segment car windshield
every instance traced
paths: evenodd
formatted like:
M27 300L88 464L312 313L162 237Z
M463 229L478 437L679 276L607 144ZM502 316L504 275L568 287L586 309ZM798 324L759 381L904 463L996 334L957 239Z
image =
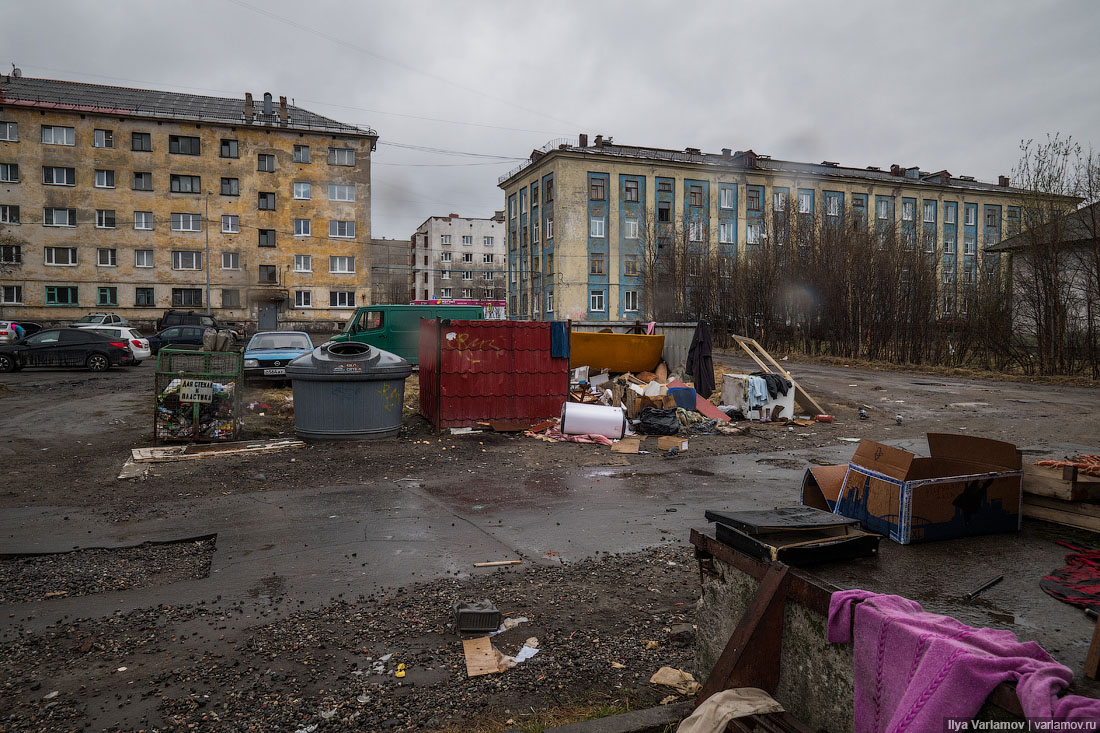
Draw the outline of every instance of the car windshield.
M138 330L134 329L130 329L129 334L130 332L130 338L135 339L143 339L144 337Z
M307 350L312 349L312 344L309 338L302 334L280 333L257 334L249 344L248 350L254 350L298 349Z
M77 320L76 323L99 323L105 318L101 315L91 314L83 317Z

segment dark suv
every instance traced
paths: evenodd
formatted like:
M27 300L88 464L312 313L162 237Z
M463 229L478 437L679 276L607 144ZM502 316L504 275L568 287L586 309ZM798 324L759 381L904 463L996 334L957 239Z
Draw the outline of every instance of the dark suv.
M220 322L211 315L194 311L168 310L156 321L156 331L159 332L167 328L175 326L200 326L231 333L235 339L243 338L244 334L243 328Z

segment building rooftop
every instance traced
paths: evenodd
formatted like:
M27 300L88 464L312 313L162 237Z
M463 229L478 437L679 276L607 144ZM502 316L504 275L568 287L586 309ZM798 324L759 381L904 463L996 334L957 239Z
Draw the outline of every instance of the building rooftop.
M1100 237L1100 202L1095 202L1041 225L1035 229L1004 239L1000 243L984 248L988 252L999 252L1021 250L1040 242L1048 242L1050 238L1056 239L1057 243L1065 246L1087 244L1094 242Z
M696 148L677 150L652 147L617 145L609 138L597 136L591 145L583 134L578 140L568 139L553 140L532 152L529 159L498 179L498 185L502 185L527 168L549 155L559 152L670 163L683 163L729 169L808 175L821 178L856 179L885 184L924 185L986 191L1012 191L1006 176L995 182L980 181L970 176L954 176L945 170L933 172L923 171L917 166L902 166L895 164L884 170L876 166L858 167L844 166L832 161L824 161L818 164L776 159L750 150L736 152L726 149L719 153L706 153Z
M282 124L282 105L286 99L272 101L270 114L265 114L263 97L251 101L252 121L245 120L249 98L228 98L78 82L5 75L0 77L0 105L19 106L160 119L191 120L233 125L268 126L322 133L378 137L373 129L340 122L292 105L286 105L286 124Z

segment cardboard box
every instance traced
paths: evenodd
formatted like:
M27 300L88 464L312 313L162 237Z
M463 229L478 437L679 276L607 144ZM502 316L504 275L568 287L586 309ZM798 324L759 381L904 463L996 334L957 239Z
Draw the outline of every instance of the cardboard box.
M802 503L859 520L864 529L886 535L901 544L940 540L972 535L1018 531L1022 520L1022 498L1020 462L1014 444L972 436L931 433L927 435L930 457L922 458L903 450L864 439L847 466L816 466L807 470L802 483Z
M658 449L662 451L667 451L677 447L681 453L688 450L688 440L674 436L660 436L658 439Z

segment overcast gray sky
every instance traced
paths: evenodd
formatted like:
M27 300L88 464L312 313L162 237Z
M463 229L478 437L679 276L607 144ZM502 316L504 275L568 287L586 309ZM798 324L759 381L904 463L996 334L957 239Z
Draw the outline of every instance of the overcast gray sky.
M173 3L132 0L8 2L3 5L0 46L26 75L242 97L244 92L282 94L314 112L377 129L381 140L373 162L373 235L405 239L430 215L488 216L504 205L496 180L544 142L581 133L613 135L617 143L719 151L722 146L803 161L886 166L893 162L987 179L1012 171L1020 140L1058 132L1100 146L1100 1L1072 0L772 2L461 2L206 0ZM476 157L410 149L408 145L497 157Z

